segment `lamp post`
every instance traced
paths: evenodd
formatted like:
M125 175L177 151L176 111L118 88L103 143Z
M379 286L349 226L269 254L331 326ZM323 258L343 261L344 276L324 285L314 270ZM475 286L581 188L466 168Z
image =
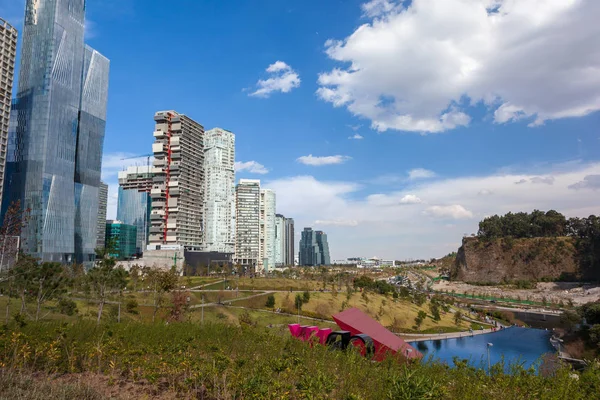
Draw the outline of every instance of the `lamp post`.
M487 344L487 350L488 368L488 373L490 372L491 368L490 353L490 349L493 345L493 343L489 342Z

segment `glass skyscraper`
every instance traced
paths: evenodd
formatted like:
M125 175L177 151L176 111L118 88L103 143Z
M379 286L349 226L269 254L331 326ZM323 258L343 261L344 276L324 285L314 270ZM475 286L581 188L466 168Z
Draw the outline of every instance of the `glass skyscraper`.
M127 224L135 226L137 228L136 251L137 255L143 253L146 248L146 243L148 236L148 231L151 206L151 200L148 192L140 191L133 189L126 189L119 186L118 196L117 219Z
M14 130L10 135L6 185L3 211L13 201L19 199L23 207L30 210L30 219L22 234L22 250L46 261L70 262L74 261L86 263L93 261L96 242L99 188L108 91L109 60L96 51L84 44L85 0L27 0L24 27L18 91L12 114Z
M299 245L299 265L306 266L330 265L330 257L327 236L323 231L315 231L311 228L304 228Z

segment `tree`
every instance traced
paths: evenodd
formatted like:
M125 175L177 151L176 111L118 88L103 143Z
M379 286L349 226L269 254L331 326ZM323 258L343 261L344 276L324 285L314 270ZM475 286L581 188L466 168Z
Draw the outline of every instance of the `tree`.
M11 292L13 286L16 291L18 296L21 300L21 305L20 314L27 314L26 301L28 294L32 289L32 283L38 267L38 259L25 253L21 253L15 265L9 272L10 279L9 284L9 291ZM7 319L9 313L8 304L7 306Z
M146 268L146 274L150 287L153 292L153 303L154 309L152 321L154 322L159 308L161 307L164 300L164 294L172 290L176 287L178 280L178 275L175 269L167 270L154 266L151 268Z
M275 304L275 296L272 294L270 294L267 298L265 305L268 308L274 308Z
M300 309L303 304L303 297L298 292L295 297L295 307L298 309Z
M454 321L457 326L461 324L462 318L463 316L461 311L459 310L455 312L454 317Z
M5 265L9 269L11 265L15 264L19 254L20 242L20 236L23 228L25 228L30 218L30 209L22 210L20 200L11 202L5 214L2 226L0 226L0 272L3 272Z
M304 291L303 294L302 298L303 300L303 304L308 303L310 300L310 293L308 291Z
M50 299L57 298L65 292L70 281L66 275L65 271L60 263L44 262L31 274L32 281L31 284L35 294L36 308L35 320L38 321L40 317L40 311L43 303Z
M110 245L103 249L96 249L96 261L94 267L87 273L87 281L90 289L96 296L99 301L98 310L97 322L99 325L102 315L103 309L109 294L115 290L122 290L126 284L127 272L121 267L116 268L116 259L110 255L113 247Z
M441 319L440 315L439 306L433 302L429 304L430 310L434 320L436 321L440 321Z
M172 292L172 305L169 317L169 322L181 322L189 308L189 303L188 301L190 294L189 292L181 290L176 290Z
M415 325L417 329L418 330L423 322L427 316L427 314L422 310L420 310L417 316L416 318L415 316Z

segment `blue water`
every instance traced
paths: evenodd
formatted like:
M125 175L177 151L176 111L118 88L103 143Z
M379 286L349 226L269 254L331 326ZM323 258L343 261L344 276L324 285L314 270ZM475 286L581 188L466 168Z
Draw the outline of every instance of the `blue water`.
M470 365L487 369L487 342L494 344L490 349L490 361L492 365L504 361L504 368L507 373L511 364L519 363L527 368L539 361L541 356L555 351L549 340L551 335L551 331L517 327L512 327L486 334L457 338L410 343L424 354L424 359L430 358L454 366L453 358L457 357L462 360L467 359Z

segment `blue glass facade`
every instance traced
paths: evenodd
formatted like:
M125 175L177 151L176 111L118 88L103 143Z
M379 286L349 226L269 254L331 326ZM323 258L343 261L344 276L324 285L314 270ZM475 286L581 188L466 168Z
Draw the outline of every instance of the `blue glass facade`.
M136 248L138 254L142 253L145 249L149 231L148 230L150 218L151 204L151 199L149 193L140 191L136 189L125 189L119 186L117 212L117 220L121 221L126 224L136 226L137 232Z
M330 265L330 257L327 236L323 231L313 231L312 228L304 228L299 245L299 265L307 266Z
M11 133L8 158L10 175L6 180L6 194L3 209L12 201L20 199L24 208L30 209L30 220L22 234L22 250L48 261L70 262L75 261L88 262L93 260L95 247L102 148L106 115L109 61L91 48L84 46L85 0L27 0L18 90L12 113L14 129Z

